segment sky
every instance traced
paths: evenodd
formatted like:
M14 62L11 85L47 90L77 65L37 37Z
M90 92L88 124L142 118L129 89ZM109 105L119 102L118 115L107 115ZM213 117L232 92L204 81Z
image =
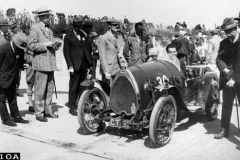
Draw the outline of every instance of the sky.
M148 22L153 22L154 24L173 25L173 26L178 22L183 23L181 22L185 21L189 28L193 28L198 24L205 24L207 29L213 29L215 25L220 26L225 18L230 17L238 17L240 10L240 0L0 0L0 8L5 13L8 8L15 8L17 12L21 12L25 9L30 12L37 9L39 7L45 6L49 9L51 9L53 13L61 13L76 15L74 14L88 15L95 18L104 16L113 17L117 19L124 19L124 15L132 22L136 22L140 21L144 19Z

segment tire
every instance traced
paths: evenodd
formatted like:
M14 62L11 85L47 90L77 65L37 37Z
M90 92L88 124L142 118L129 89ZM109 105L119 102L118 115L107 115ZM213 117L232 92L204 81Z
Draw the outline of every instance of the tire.
M176 103L173 97L174 96L169 95L168 96L160 97L156 103L151 114L150 120L149 131L149 136L152 143L154 147L160 147L166 145L171 139L174 129L176 123L177 111Z
M99 114L107 108L107 103L106 98L103 92L97 88L94 88L90 90L85 90L82 94L79 100L78 107L78 120L81 127L87 134L92 134L100 131L104 129L106 125L105 124L103 121L99 120L95 120L94 117L98 116Z
M210 87L210 88L208 96L207 102L205 106L205 110L206 116L208 120L212 120L216 119L218 115L218 111L220 99L220 95L219 86L217 81L213 81Z

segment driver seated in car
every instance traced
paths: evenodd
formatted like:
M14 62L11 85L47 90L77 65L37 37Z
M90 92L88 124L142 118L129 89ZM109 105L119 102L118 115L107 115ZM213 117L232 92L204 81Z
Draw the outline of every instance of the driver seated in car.
M174 61L177 61L178 65L179 64L182 71L185 77L187 77L187 73L186 66L185 58L178 58L183 56L185 55L181 55L177 53L177 50L175 45L173 44L169 44L166 48L166 50L168 54L170 59Z

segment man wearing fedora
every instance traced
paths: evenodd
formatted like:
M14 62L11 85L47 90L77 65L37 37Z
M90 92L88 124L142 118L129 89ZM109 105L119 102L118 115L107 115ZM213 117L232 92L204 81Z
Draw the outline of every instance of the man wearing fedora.
M57 69L56 63L55 50L59 49L56 45L51 28L50 30L49 25L51 10L48 10L45 6L37 9L36 13L39 18L40 22L35 24L31 27L30 32L27 43L28 47L33 53L32 66L35 72L34 96L35 102L35 112L37 120L43 122L47 122L47 118L58 118L58 114L53 114L52 107L52 99L54 87L54 73Z
M100 37L98 45L99 51L100 66L101 66L102 77L103 81L107 83L110 87L112 84L112 82L116 74L120 69L119 59L118 56L120 49L117 41L115 35L117 33L118 29L119 21L116 21L118 20L111 18L113 19L107 19L107 22L106 20L109 29L104 35Z
M91 59L91 45L89 41L87 36L89 31L92 26L90 23L83 24L82 20L78 19L74 19L73 24L73 30L68 33L64 38L64 42L63 51L70 74L69 89L69 99L68 103L69 109L70 107L69 113L75 116L77 115L77 110L76 101L79 93L79 96L85 88L79 85L87 78L88 69L91 67L92 60Z
M26 47L26 38L24 35L18 34L14 36L13 36L11 41L6 43L6 44L0 46L0 113L3 125L14 126L18 126L14 123L29 123L29 121L22 118L19 112L16 95L16 82L17 84L16 74L18 74L18 68L23 65L24 61L24 47ZM11 120L5 103L6 99L8 100L10 111L13 117L13 121Z
M7 20L0 18L0 46L7 43L8 42L5 36L5 35L8 31L9 27L8 20Z
M221 29L226 33L227 37L227 38L220 42L220 45L217 58L216 59L216 63L218 68L220 72L220 77L219 84L220 90L223 90L222 116L221 121L221 131L213 137L217 139L221 139L224 137L228 137L229 135L229 128L234 100L237 95L238 102L240 98L240 42L240 37L238 32L237 31L237 24L234 18L226 18L223 22Z
M128 67L129 67L144 63L146 60L148 53L148 40L146 35L145 34L145 29L142 22L139 22L135 24L135 30L136 32L128 37L126 42L124 46L124 53L123 53L126 57L124 58L128 59Z

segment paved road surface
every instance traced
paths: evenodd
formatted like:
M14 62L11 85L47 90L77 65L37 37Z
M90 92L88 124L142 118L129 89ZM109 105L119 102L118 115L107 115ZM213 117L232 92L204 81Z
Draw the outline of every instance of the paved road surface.
M200 108L192 107L193 113L185 112L181 112L172 139L169 144L161 148L153 148L150 143L147 129L141 132L125 130L107 127L105 131L97 134L89 135L85 135L78 123L77 117L71 116L68 112L68 108L64 105L68 100L68 83L69 77L67 72L57 72L55 75L58 93L58 100L54 96L53 100L54 104L53 109L59 113L60 119L49 119L49 123L42 123L35 120L35 116L27 111L28 107L26 94L18 99L19 108L23 117L31 121L29 125L19 124L15 128L4 126L0 124L0 152L20 152L23 160L50 160L101 159L141 159L186 160L207 160L211 159L224 160L240 160L240 150L236 150L236 145L240 143L240 135L237 131L237 124L236 111L234 107L231 123L230 132L230 137L227 139L217 140L213 139L214 134L217 133L220 125L220 114L217 120L210 122L205 119L204 111ZM25 74L23 73L20 87L22 92L26 93Z

